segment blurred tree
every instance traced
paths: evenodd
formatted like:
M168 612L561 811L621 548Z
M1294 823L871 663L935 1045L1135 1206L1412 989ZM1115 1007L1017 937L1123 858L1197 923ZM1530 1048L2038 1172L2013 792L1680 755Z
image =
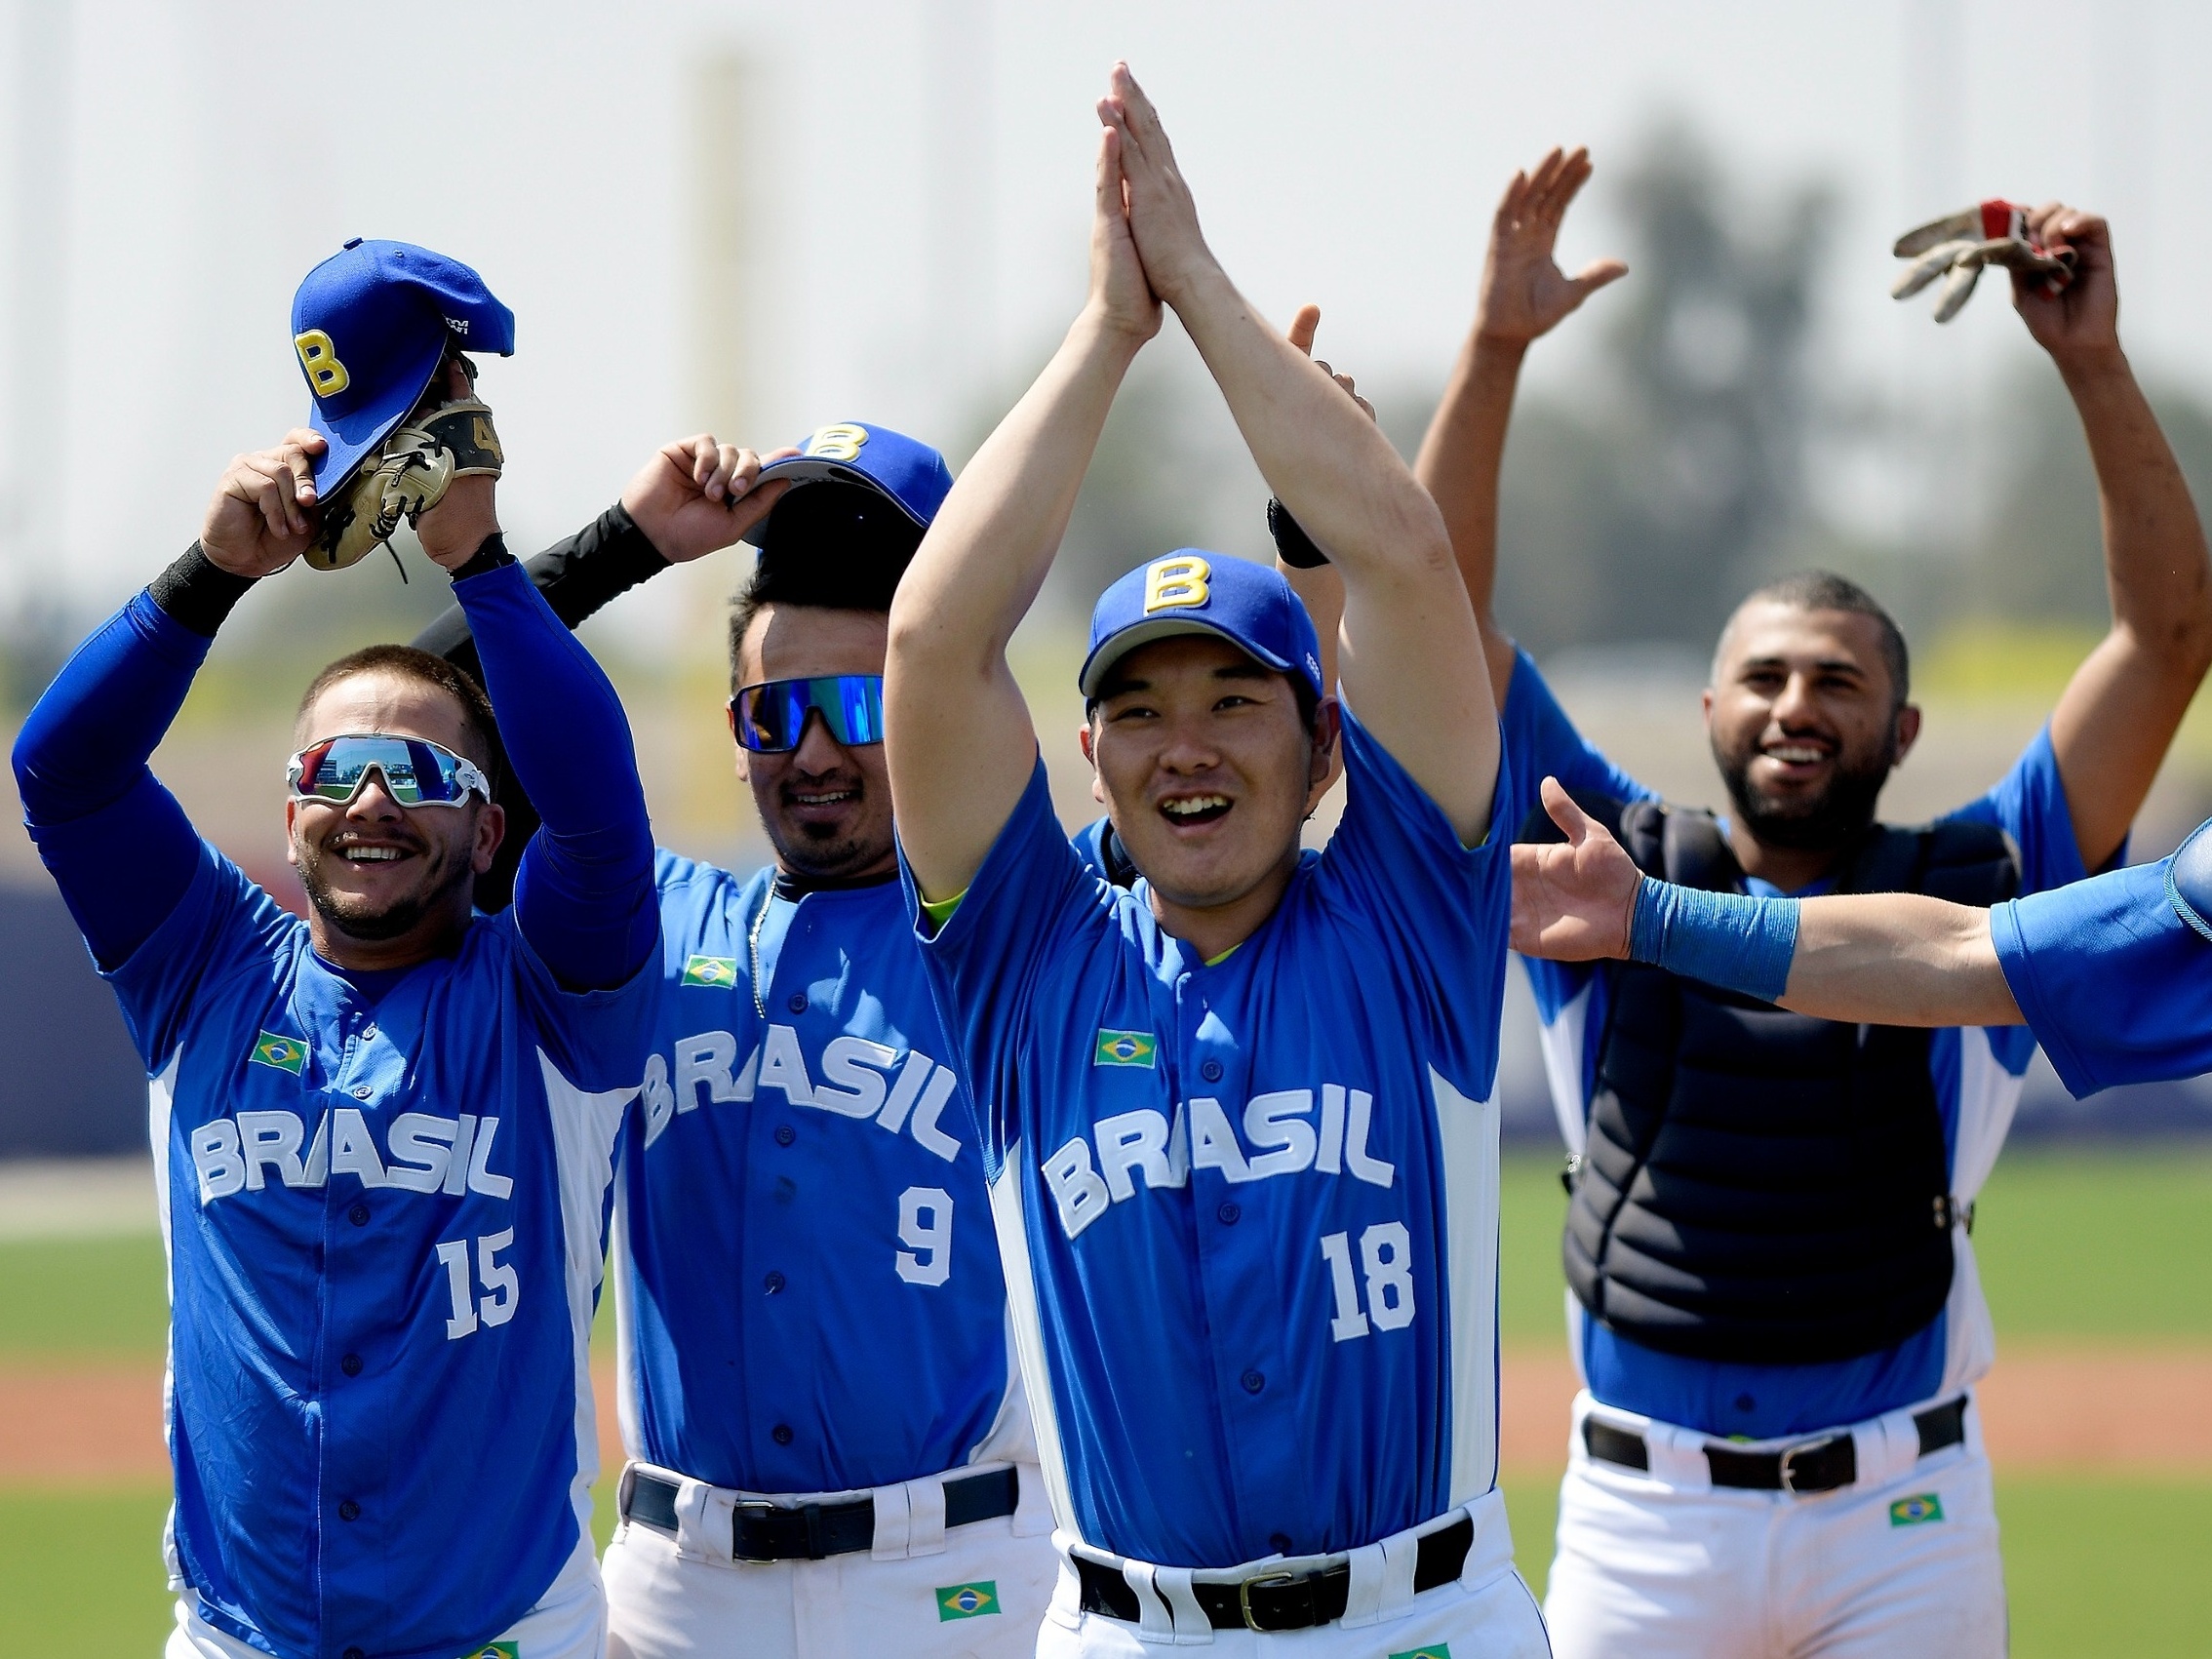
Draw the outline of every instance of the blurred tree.
M1769 571L1801 535L1808 516L1803 463L1815 404L1808 339L1829 189L1810 182L1762 207L1742 194L1684 125L1669 121L1652 129L1612 195L1633 275L1622 287L1602 354L1595 415L1530 399L1517 418L1506 467L1501 513L1500 614L1532 648L1629 640L1670 640L1704 649L1743 589Z

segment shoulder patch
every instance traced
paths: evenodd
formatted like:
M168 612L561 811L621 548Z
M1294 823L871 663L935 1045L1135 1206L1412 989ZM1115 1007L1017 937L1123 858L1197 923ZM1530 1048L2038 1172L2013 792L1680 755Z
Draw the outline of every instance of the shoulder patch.
M2205 939L2212 940L2212 820L2192 831L2171 857L2164 884L2168 900L2181 920Z

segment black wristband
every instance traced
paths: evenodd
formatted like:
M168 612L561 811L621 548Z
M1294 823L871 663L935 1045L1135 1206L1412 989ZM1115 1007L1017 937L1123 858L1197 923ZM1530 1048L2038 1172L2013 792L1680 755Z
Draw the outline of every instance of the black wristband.
M517 562L506 550L502 533L495 533L486 538L469 560L451 571L451 580L455 583Z
M1267 508L1267 523L1283 563L1298 569L1315 569L1329 563L1326 554L1320 549L1278 498L1270 497Z
M157 607L174 621L204 638L213 639L234 606L258 578L235 575L209 560L200 542L196 539L188 549L149 584L147 592Z

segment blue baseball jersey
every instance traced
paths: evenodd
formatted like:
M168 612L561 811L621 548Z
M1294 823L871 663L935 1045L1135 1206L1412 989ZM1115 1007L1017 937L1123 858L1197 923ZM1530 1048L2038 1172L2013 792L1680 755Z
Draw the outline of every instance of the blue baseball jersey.
M1963 1388L1983 1375L1995 1358L1994 1332L1964 1228L1952 1234L1958 1264L1945 1308L1928 1325L1890 1348L1838 1361L1808 1364L1754 1364L1661 1353L1609 1329L1567 1294L1569 1337L1586 1386L1603 1403L1710 1434L1767 1439L1855 1422ZM2035 1043L2025 1030L2014 1028L1951 1028L1935 1032L1929 1052L1932 1080L1946 1138L1953 1195L1970 1202L1988 1178L2014 1114ZM1609 1007L1613 966L1523 960L1542 1023L1547 1075L1566 1146L1579 1154ZM1528 655L1519 654L1504 715L1511 789L1524 812L1538 805L1537 784L1549 772L1567 786L1634 802L1655 796L1612 764L1575 730ZM2003 828L2019 850L2023 891L2034 891L2080 880L2085 875L2048 731L2040 731L1997 786L1951 815ZM1745 889L1773 897L1779 889L1753 880Z
M1303 856L1275 914L1230 955L1205 965L1158 928L1145 897L1098 880L1055 822L1042 763L959 907L924 947L937 1001L965 1063L979 1116L1011 1311L1047 1481L1060 1525L1091 1545L1156 1563L1219 1567L1283 1554L1350 1550L1422 1522L1491 1489L1496 1462L1497 1118L1492 1099L1510 901L1509 818L1497 815L1481 848L1463 849L1441 810L1347 711L1348 808L1327 849Z
M1993 908L1991 929L1998 960L2021 1011L2067 1087L2078 1097L2120 1084L2190 1078L2212 1070L2212 826L2199 826L2171 858L2131 867Z
M314 956L307 928L207 846L178 907L109 977L151 1081L151 1133L173 1311L166 1424L176 1474L171 1568L210 1625L257 1649L291 1655L448 1659L508 1627L567 1572L589 1585L596 1442L587 1363L617 1121L636 1093L653 985L645 973L617 992L566 993L519 932L512 913L474 920L454 955L354 984Z
M633 1456L718 1485L766 1494L842 1491L905 1481L974 1462L1033 1456L1007 1348L1005 1295L971 1111L932 1003L897 882L780 896L770 870L746 879L662 851L655 864L665 948L641 1107L622 1131L614 1236L624 1435Z

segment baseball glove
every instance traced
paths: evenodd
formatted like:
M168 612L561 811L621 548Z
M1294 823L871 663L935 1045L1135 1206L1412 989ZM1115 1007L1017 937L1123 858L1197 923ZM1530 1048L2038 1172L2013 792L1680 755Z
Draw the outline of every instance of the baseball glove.
M472 475L500 476L504 459L488 406L472 397L418 407L357 470L334 499L325 501L319 536L303 557L317 570L336 571L355 564L395 533L403 518L412 525L440 500L455 479Z
M1906 299L1944 276L1933 313L1938 324L1948 322L1959 312L1971 296L1985 267L1993 264L2027 273L2040 274L2047 292L2057 294L2072 281L2074 257L2072 250L2050 251L2028 236L2024 208L2000 199L1991 199L1962 212L1927 223L1899 238L1892 249L1896 257L1914 260L1893 282L1892 297Z

